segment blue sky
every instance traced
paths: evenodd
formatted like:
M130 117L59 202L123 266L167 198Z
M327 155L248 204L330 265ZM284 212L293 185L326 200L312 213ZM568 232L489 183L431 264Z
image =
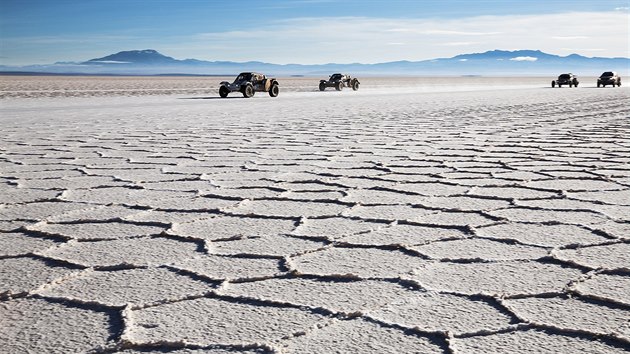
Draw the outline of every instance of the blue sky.
M354 0L342 1L322 0L282 1L128 0L0 0L0 63L8 65L42 64L60 61L82 61L124 50L139 49L154 49L179 59L187 58L240 61L257 60L278 63L342 63L357 62L370 63L400 60L421 60L495 49L537 49L560 55L576 53L588 56L630 56L628 47L630 21L629 0L427 0Z

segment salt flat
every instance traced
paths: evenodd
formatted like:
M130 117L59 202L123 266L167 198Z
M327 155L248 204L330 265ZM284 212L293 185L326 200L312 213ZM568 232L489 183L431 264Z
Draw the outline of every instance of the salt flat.
M479 353L621 353L630 351L630 91L625 87L596 89L584 78L580 88L550 89L542 78L423 78L413 79L367 78L359 91L316 91L317 79L297 78L280 80L282 91L277 99L258 92L253 99L216 97L219 78L3 78L0 98L0 348L7 353Z

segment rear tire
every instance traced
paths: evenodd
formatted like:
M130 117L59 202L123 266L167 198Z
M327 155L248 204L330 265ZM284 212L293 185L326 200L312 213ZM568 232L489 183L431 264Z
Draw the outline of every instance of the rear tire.
M229 93L229 89L227 87L223 86L221 86L219 90L219 94L221 98L225 98L227 97Z
M573 83L571 81L569 84L570 89L571 88L573 87Z
M279 85L274 83L271 87L269 91L269 95L272 97L277 97L279 93Z
M343 83L344 82L340 81L336 83L335 88L337 91L341 91L343 88Z
M320 83L319 85L319 89L320 91L324 91L326 88L326 87L325 83Z
M601 87L601 84L598 80L597 85L598 88Z
M353 91L357 91L359 88L359 83L356 79L352 84L352 87Z
M251 84L247 84L244 89L243 91L243 95L245 98L249 98L253 97L255 93L254 90L253 86Z

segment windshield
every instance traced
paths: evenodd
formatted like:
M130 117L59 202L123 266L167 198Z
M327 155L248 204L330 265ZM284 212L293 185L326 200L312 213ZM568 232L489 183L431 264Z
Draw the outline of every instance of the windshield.
M604 72L601 76L603 77L610 76L614 76L613 72Z
M570 77L570 75L568 74L563 74L558 77L561 79L569 79Z
M235 82L246 81L251 81L252 74L250 73L240 73L235 80Z
M331 80L337 80L342 78L342 74L334 74L330 76Z

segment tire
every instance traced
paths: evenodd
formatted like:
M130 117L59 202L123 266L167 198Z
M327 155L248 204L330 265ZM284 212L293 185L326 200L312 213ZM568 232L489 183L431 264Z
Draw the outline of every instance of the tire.
M579 82L576 82L574 85L577 89Z
M344 82L340 81L336 83L335 88L338 91L342 91L343 87L343 83Z
M325 83L320 83L319 86L319 90L321 91L325 91L326 87Z
M569 87L572 88L573 87L573 83L571 82L569 82Z
M352 87L353 91L357 91L359 88L359 83L356 79L352 84Z
M560 84L558 84L558 87L561 88L563 86Z
M219 94L221 98L226 98L230 92L228 88L224 86L221 86L219 90Z
M621 81L618 81L617 84L618 87L622 86L621 85Z
M555 88L556 84L556 82L554 81L551 82L551 87L554 88Z
M601 87L601 84L598 80L597 85L598 88Z
M254 90L253 86L251 84L247 84L243 90L243 95L245 98L249 98L253 97L255 93Z
M277 97L279 93L279 85L274 83L271 87L269 91L269 96L273 97Z

